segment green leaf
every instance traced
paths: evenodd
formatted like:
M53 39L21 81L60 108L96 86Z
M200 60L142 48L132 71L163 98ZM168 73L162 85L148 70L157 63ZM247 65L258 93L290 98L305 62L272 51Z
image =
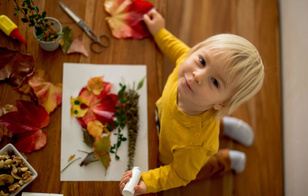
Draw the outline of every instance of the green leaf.
M46 11L43 11L42 14L42 18L43 20L46 16Z
M117 142L117 147L119 148L121 144L121 140Z
M34 9L32 10L34 10L38 13L39 12L39 8L36 6L31 7Z
M28 21L28 19L26 18L21 18L21 21L25 23L29 22Z
M127 141L127 138L123 137L122 139L121 137L121 141Z
M109 135L107 136L106 136L97 141L93 144L94 151L94 155L99 159L105 168L107 171L107 169L109 166L111 159L109 154L110 142L110 135Z
M119 160L121 158L117 155L115 156L116 160Z
M83 133L83 139L84 139L83 141L85 144L91 148L92 148L93 145L95 141L95 138L90 135L86 129L82 129Z
M69 27L65 26L67 27L64 27L62 31L63 33L62 39L64 42L62 46L61 44L61 47L63 54L66 54L72 42L72 31Z
M145 75L138 84L137 89L137 90L141 89L144 83L144 81L146 77Z

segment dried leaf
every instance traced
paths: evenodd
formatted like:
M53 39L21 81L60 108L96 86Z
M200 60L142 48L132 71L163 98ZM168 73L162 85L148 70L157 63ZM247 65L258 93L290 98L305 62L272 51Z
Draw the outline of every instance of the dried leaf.
M62 36L63 44L61 44L61 47L62 51L64 54L67 53L67 52L71 45L72 41L72 30L68 27L67 26L63 28L62 33L63 33Z
M44 107L37 105L32 101L26 101L18 100L17 105L18 111L8 113L4 115L0 118L0 122L12 133L17 136L17 141L15 144L15 146L19 151L28 153L33 151L38 150L45 146L47 142L47 134L40 129L46 127L49 123L49 116Z
M83 142L89 147L92 148L93 145L95 141L95 138L89 134L89 133L86 129L82 129L83 133L83 140L84 138Z
M60 83L55 85L50 82L50 80L49 75L42 70L38 69L33 76L29 81L29 84L33 90L38 100L38 103L44 107L48 113L48 114L52 112L56 107L62 103L62 84Z
M71 109L71 117L74 116L78 118L82 117L87 113L89 104L85 99L79 96L75 98L70 97L72 98L71 99L70 101L72 106Z
M69 163L75 156L75 154L74 154L70 156L68 160Z
M119 38L128 38L141 39L149 35L148 31L143 20L143 15L145 14L153 8L152 4L146 1L136 0L106 0L104 4L105 9L111 16L106 18L106 19L114 37Z
M22 83L24 77L25 77L33 71L34 67L34 60L32 55L29 55L23 54L18 51L13 51L6 48L0 47L0 81L4 81L4 80L8 79L11 85L18 86Z
M85 87L80 91L79 96L80 97L88 103L90 103L87 105L85 104L83 109L88 109L85 115L80 118L76 118L82 127L86 129L89 122L92 122L97 120L101 122L103 125L108 124L112 127L114 127L114 123L113 119L115 116L116 95L114 94L110 94L110 88L113 85L107 82L103 82L104 84L104 88L99 95L96 95L91 92L93 91L89 91L87 87Z
M81 162L80 166L86 165L85 166L92 162L92 161L96 159L95 154L94 156L94 152L91 152L90 154L89 152L85 159Z
M81 40L77 38L77 39L74 40L70 46L67 52L67 54L76 53L80 53L87 57L88 57L88 52L85 47Z
M97 139L100 139L101 135L105 132L105 133L110 134L106 124L104 126L100 121L96 120L94 121L92 121L87 124L87 129L90 135Z
M106 170L107 170L110 164L111 159L109 154L110 142L110 135L108 135L95 142L93 146L94 150L94 154L101 162L104 166Z
M18 111L17 107L13 105L7 104L3 107L0 106L0 117L10 112L17 111ZM8 130L1 122L0 124L0 141L2 141L3 137L6 136L10 138L14 137L12 136L14 135L10 132Z
M104 76L100 76L102 77L94 77L89 79L87 85L87 90L91 92L95 95L99 95L102 91L104 89L105 85L103 81Z

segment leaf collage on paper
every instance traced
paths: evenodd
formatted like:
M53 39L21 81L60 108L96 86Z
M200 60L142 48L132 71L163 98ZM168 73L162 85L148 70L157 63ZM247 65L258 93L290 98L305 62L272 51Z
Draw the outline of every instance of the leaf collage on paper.
M103 76L98 77L94 77L89 79L86 86L81 89L79 96L75 98L71 97L71 116L75 116L82 128L84 141L93 151L87 154L87 155L80 165L87 165L98 158L103 165L107 169L111 160L109 155L110 141L110 132L115 128L114 120L116 109L116 103L117 95L110 93L110 91L112 84L103 80Z
M143 15L145 14L153 8L152 4L146 1L138 0L106 0L104 4L105 10L111 16L106 18L106 19L114 37L119 38L117 39L125 38L142 39L149 35L148 31L143 20Z
M99 160L107 170L110 164L111 159L110 157L110 153L114 154L116 161L120 159L117 152L123 141L124 143L127 139L122 132L122 131L127 124L129 129L133 129L137 132L138 122L138 100L139 96L136 91L142 87L145 77L139 82L136 90L128 89L125 87L127 86L120 83L120 89L116 95L110 93L110 91L112 84L103 80L104 76L94 77L89 79L87 85L81 89L78 97L71 97L71 116L75 116L82 127L83 135L83 142L94 151L89 152L85 152L87 155L81 163L80 166L87 165L92 162ZM111 131L115 130L117 129L116 133L113 134L117 136L116 144L111 144L110 139ZM130 139L130 143L136 143L135 138ZM131 128L131 124L135 123L134 128ZM133 97L132 97L130 92L134 92ZM105 98L110 96L110 100ZM136 102L132 106L131 102ZM136 132L134 136L138 136Z

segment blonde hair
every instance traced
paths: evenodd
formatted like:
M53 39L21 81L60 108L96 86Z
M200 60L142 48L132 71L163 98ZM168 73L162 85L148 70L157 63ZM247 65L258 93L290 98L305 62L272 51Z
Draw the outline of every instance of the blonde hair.
M226 115L230 115L242 104L247 101L253 96L260 90L263 83L264 77L264 66L261 58L258 51L253 44L244 38L236 35L230 34L219 34L209 38L193 47L186 56L189 56L197 50L203 47L207 47L207 49L213 50L221 62L225 62L225 67L228 69L226 78L225 79L227 84L232 82L235 86L233 95L224 102L224 107L220 110L216 110L216 118L221 118Z

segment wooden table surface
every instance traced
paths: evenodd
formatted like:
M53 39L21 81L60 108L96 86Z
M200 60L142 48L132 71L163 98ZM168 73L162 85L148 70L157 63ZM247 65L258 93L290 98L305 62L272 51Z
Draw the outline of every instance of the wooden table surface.
M63 54L60 48L52 52L47 52L41 49L38 42L35 39L32 32L34 30L21 22L20 17L14 16L14 8L13 1L4 0L0 2L0 13L6 15L17 24L22 35L27 42L27 45L23 45L6 36L2 31L0 34L0 45L15 50L32 55L35 60L35 67L46 71L50 76L53 83L62 83L63 64L65 62L103 64L147 64L148 114L149 162L149 168L155 168L157 163L157 142L154 118L155 101L160 97L162 82L162 56L151 37L143 40L119 39L112 37L111 32L105 20L108 15L105 11L103 6L104 0L74 0L76 1L61 0L85 21L98 34L106 33L111 39L111 45L100 54L92 53L89 47L91 40L59 6L58 0L45 0L35 1L40 10L45 10L48 16L56 18L60 21L63 27L67 26L71 28L73 33L73 39L80 38L85 46L89 53L89 58L79 54ZM118 182L60 182L61 124L61 106L50 114L50 121L49 126L43 129L48 135L47 145L42 149L38 151L26 154L29 162L38 173L38 177L22 191L28 192L60 193L66 196L73 195L73 196L120 195L118 186ZM0 105L11 104L16 105L16 100L29 100L30 97L19 92L6 82L0 82ZM162 13L164 13L165 1L161 0L148 0ZM5 139L0 142L0 148L6 145L11 140Z

